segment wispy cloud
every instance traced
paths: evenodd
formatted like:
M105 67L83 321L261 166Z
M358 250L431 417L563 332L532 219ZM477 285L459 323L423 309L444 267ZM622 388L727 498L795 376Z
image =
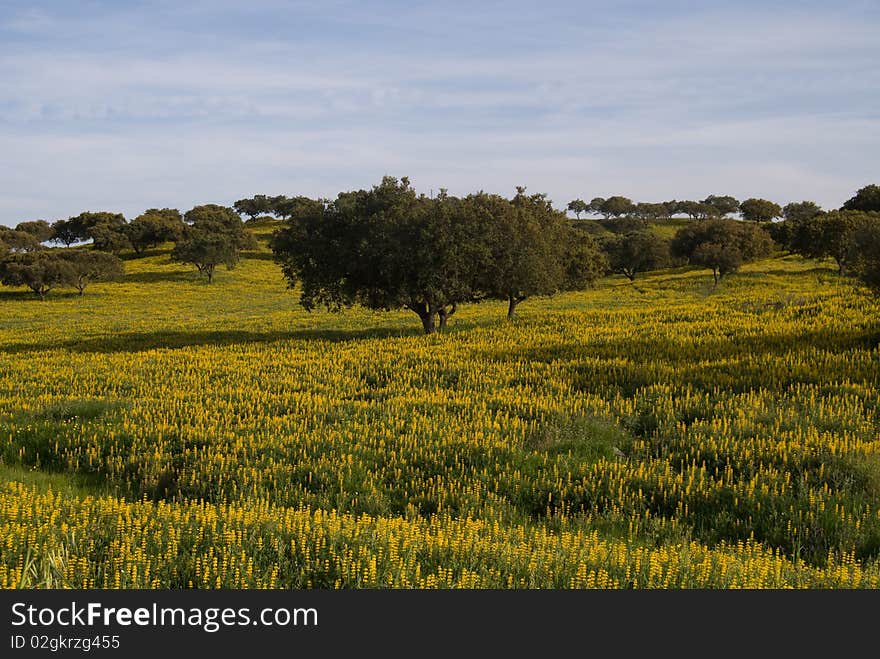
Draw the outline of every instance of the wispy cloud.
M486 189L509 194L518 183L548 194L561 205L576 196L623 194L639 199L701 197L711 193L766 196L782 202L806 197L835 208L857 188L877 178L875 155L880 144L880 47L876 39L880 16L872 3L704 3L699 12L674 3L622 2L479 3L313 2L90 4L86 12L65 11L62 5L5 2L0 25L0 146L6 156L0 162L0 224L35 217L60 218L88 208L107 208L133 215L152 205L188 206L208 201L230 203L239 196L265 192L322 195L373 183L383 174L409 175L419 188Z

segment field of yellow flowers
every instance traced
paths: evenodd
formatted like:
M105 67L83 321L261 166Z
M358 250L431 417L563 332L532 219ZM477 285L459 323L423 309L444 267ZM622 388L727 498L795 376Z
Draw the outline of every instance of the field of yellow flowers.
M219 271L213 286L159 250L126 262L126 281L91 286L83 297L54 291L44 303L22 290L0 292L0 587L101 588L354 588L359 587L580 588L880 587L880 304L826 265L781 255L746 267L713 290L710 272L682 269L642 275L634 284L613 276L592 290L524 302L511 323L501 302L465 306L453 317L448 333L425 337L414 314L348 310L338 314L302 311L265 250L250 253L234 271Z

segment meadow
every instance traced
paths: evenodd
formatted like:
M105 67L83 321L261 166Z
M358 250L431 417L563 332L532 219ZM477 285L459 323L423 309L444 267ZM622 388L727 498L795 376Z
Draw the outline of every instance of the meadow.
M61 290L42 302L26 290L0 290L0 587L143 588L453 588L878 588L880 582L880 303L828 264L785 254L751 264L714 287L710 271L683 268L640 275L633 284L622 277L605 277L591 290L525 301L511 323L501 302L463 305L443 334L423 336L416 316L408 312L304 312L264 246L209 284L189 267L170 262L167 248L127 261L124 282L91 285L83 297Z

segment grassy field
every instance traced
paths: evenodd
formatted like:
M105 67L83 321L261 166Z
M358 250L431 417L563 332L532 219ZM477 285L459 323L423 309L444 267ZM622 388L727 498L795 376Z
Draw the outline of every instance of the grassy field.
M684 269L600 281L594 290L526 301L514 322L505 321L505 303L465 305L444 335L422 336L417 316L406 312L304 312L265 249L247 255L234 271L219 270L212 286L160 249L126 262L125 282L90 286L84 297L54 291L44 303L22 289L0 292L0 587L316 587L598 587L649 588L810 587L880 587L880 304L826 265L784 255L750 265L713 289L711 273Z

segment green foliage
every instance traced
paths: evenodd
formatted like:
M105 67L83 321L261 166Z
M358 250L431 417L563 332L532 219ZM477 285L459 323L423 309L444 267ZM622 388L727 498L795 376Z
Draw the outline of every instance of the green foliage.
M206 276L209 283L213 283L215 270L217 266L222 264L232 270L239 262L242 250L253 249L256 245L252 234L247 231L240 217L233 209L213 204L194 206L185 214L184 219L187 224L184 228L183 234L171 253L172 260L195 265L198 271Z
M722 196L716 195L709 195L702 203L714 208L717 216L721 217L739 212L739 201L734 197L726 195Z
M233 205L234 210L241 215L247 215L252 220L261 215L274 213L273 203L271 198L265 195L255 195L254 197L237 200Z
M168 242L176 242L182 238L185 228L180 212L176 209L165 208L161 209L152 208L147 210L133 220L123 228L123 232L134 250L138 254L149 248Z
M743 201L740 205L740 211L744 220L758 222L767 222L782 216L782 208L777 204L769 200L757 198L750 198Z
M664 267L669 264L669 243L648 231L639 231L611 237L602 241L600 246L607 256L610 271L626 276L630 281L634 280L637 274Z
M721 278L739 269L741 265L768 255L772 252L773 241L767 232L758 226L727 218L717 218L697 222L684 227L677 232L670 245L670 251L675 256L687 259L690 263L711 269L716 285Z
M822 209L814 202L810 201L802 201L800 202L792 202L783 207L782 214L786 222L795 223L808 221L822 213Z
M790 231L789 246L792 251L807 258L820 259L830 257L834 259L841 274L846 273L849 259L852 254L851 245L854 231L873 216L859 211L843 210L818 214L808 219L792 223Z
M15 230L27 233L32 235L40 242L44 242L50 240L53 234L51 225L46 220L34 220L19 223L15 228Z
M854 196L845 202L841 210L846 210L870 212L880 212L880 185L872 184L859 189Z
M124 277L124 269L121 260L114 255L99 251L82 249L68 249L57 252L56 256L66 262L72 267L74 275L71 281L72 285L83 295L85 289L89 283L97 281L118 281Z
M37 250L42 248L39 238L32 233L18 229L9 229L4 227L0 227L0 245L4 246L4 249L0 251L29 252Z
M41 250L37 251L7 254L0 262L0 281L3 285L12 286L26 286L36 293L41 299L45 299L45 295L52 289L62 286L72 286L76 280L76 273L72 265L64 259L60 258L56 250Z
M475 266L487 256L480 249L478 238L479 225L472 221L461 221L463 213L472 208L442 192L434 199L416 195L407 178L384 177L373 189L340 193L333 202L300 202L290 225L275 234L272 248L290 285L301 282L300 305L309 310L321 305L334 310L355 304L378 310L406 308L419 315L426 333L434 332L436 318L445 319L454 312L458 303L475 297Z
M59 220L52 224L52 240L63 243L67 246L79 242L92 241L95 249L105 251L118 252L128 247L129 243L124 233L124 229L126 222L123 214L102 211L100 212L84 212L67 220Z
M604 201L597 210L605 217L618 217L628 214L635 212L635 206L629 198L621 196L612 196Z
M532 295L549 295L595 278L589 264L592 241L578 232L577 236L563 212L555 210L544 195L526 195L523 187L512 200L480 192L459 200L443 191L434 199L415 194L407 179L386 178L372 189L340 193L333 202L301 201L288 226L276 233L271 246L290 285L301 283L300 303L309 310L321 305L335 310L356 304L379 310L406 308L419 315L426 333L434 332L437 317L442 328L460 303L487 297L507 300L509 317L518 303ZM573 265L574 258L584 264Z
M685 214L694 219L705 219L719 216L720 214L717 207L708 203L689 200L681 201L675 203L675 207L677 212Z
M865 214L854 229L849 242L849 252L846 260L850 264L852 273L880 296L880 214Z
M635 215L643 219L655 221L670 215L670 210L664 203L637 203L634 211Z
M580 214L588 212L590 206L584 200L576 199L569 202L567 209L575 214L578 219L580 219Z

